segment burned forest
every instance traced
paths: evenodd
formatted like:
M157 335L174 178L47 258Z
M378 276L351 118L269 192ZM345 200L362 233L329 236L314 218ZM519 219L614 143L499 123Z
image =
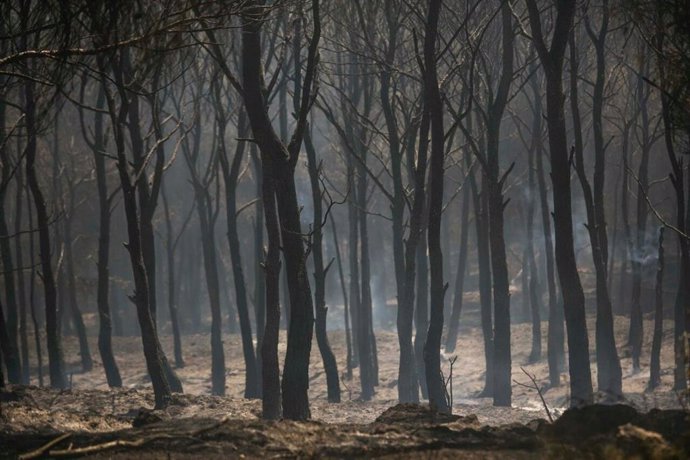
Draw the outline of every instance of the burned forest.
M686 458L690 445L690 4L683 0L8 0L0 2L0 458Z

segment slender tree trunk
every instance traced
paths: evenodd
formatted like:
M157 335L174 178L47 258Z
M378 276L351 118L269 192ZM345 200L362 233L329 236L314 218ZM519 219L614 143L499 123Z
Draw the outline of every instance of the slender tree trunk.
M310 417L308 393L309 381L308 370L313 331L314 311L306 265L300 220L300 213L294 179L294 171L301 144L301 133L297 131L290 144L290 151L283 145L272 127L265 100L265 85L261 60L261 41L260 37L262 10L256 2L250 2L244 12L242 26L242 55L243 95L252 130L263 158L270 157L274 173L271 182L274 183L280 222L283 252L285 256L291 307L287 347L282 384L282 404L284 418L302 421ZM314 56L320 35L318 1L314 0L312 4L315 28L310 45L310 56L308 68L313 70ZM305 77L305 88L311 89L312 74ZM300 119L306 121L306 112L308 105L300 104L306 108L300 111ZM309 91L305 91L303 102L310 100ZM298 131L305 127L298 123Z
M98 347L109 387L122 387L122 381L112 347L112 322L109 302L110 276L109 262L110 252L111 201L109 198L104 156L105 142L103 123L103 114L96 112L95 117L93 145L92 149L94 157L99 205L99 231L97 268L98 272L97 289L97 301L99 317L99 324ZM105 97L104 90L100 87L96 106L101 109L105 107Z
M16 192L14 230L16 237L16 247L17 281L18 299L20 307L19 335L21 351L22 384L26 385L30 384L30 355L28 341L28 331L27 316L28 304L26 296L26 291L23 255L22 248L22 240L20 234L22 227L23 209L22 200L24 189L24 184L22 171L19 167L15 174L17 179Z
M542 357L541 322L541 312L542 308L541 299L541 290L539 284L539 274L536 262L535 250L533 241L534 227L535 202L537 193L535 181L535 163L534 158L536 154L536 150L533 145L528 154L528 187L527 210L526 251L527 263L522 266L526 266L529 272L529 301L532 324L532 340L531 349L528 362L533 363L540 361Z
M225 184L226 214L228 229L227 236L230 250L237 309L239 319L243 353L246 371L245 376L245 398L257 398L261 396L261 387L258 377L256 357L253 342L244 274L241 257L240 243L237 220L236 197L236 189L241 166L244 156L245 142L238 142L232 162L228 161L224 140L226 122L223 115L216 114L220 121L220 160ZM240 112L237 129L239 138L245 137L248 128L245 112Z
M429 0L428 16L425 28L424 51L424 89L426 108L430 115L431 139L429 177L429 203L428 236L430 283L430 312L429 327L424 349L425 372L429 395L429 402L432 409L444 413L451 411L441 370L440 355L441 339L443 328L443 314L444 298L446 287L443 280L443 258L441 250L440 238L443 202L444 154L443 105L439 88L436 67L436 43L438 39L438 23L441 5L441 0Z
M39 185L35 167L37 148L37 133L34 82L29 80L25 83L26 123L27 142L26 153L26 176L33 197L37 215L37 224L39 232L39 251L44 289L46 312L46 326L51 388L62 389L67 388L62 355L62 347L57 314L57 294L51 259L50 226L45 199Z
M467 178L463 186L460 232L460 244L454 292L451 312L446 339L445 348L446 353L454 353L456 346L459 327L459 322L463 304L463 300L465 276L467 261L469 228L470 188ZM471 167L467 177L472 174Z
M149 290L147 274L143 256L142 243L136 193L137 182L132 183L129 171L129 162L125 155L125 141L124 128L127 118L127 106L130 101L125 91L120 91L121 105L117 110L114 98L106 88L106 97L108 109L111 119L117 155L117 165L123 197L129 242L125 246L129 254L134 280L134 293L130 297L136 308L147 369L153 386L156 408L164 408L169 402L171 395L171 388L165 371L167 360L161 348L149 302ZM116 81L122 89L122 73L119 63L113 62L113 69ZM105 62L101 62L101 69L105 70Z
M599 391L616 401L622 397L622 375L614 338L612 309L607 280L608 245L605 227L606 225L603 207L604 167L604 150L602 125L603 85L604 87L603 38L596 38L597 60L597 74L593 98L593 122L595 146L594 188L592 189L586 174L583 153L584 149L578 103L578 63L574 32L571 31L570 40L571 92L571 109L573 120L575 144L575 167L582 187L587 213L587 229L589 233L596 278L596 296L597 300L595 337L597 362L597 378ZM601 30L606 30L606 24Z
M44 384L43 371L43 356L41 343L40 328L39 321L36 310L35 294L36 290L36 270L32 269L29 281L29 303L32 322L34 333L34 345L36 350L37 364L38 383L41 388ZM28 184L27 183L26 198L26 204L28 212L28 222L29 228L34 228L33 223L33 208ZM31 267L35 267L35 263L34 232L29 234L29 261Z
M639 110L641 118L641 147L640 161L637 174L638 187L637 196L636 233L634 241L631 234L629 242L631 251L632 278L629 341L631 346L633 365L633 371L639 371L643 339L643 322L641 300L642 270L642 261L645 256L647 239L646 228L648 213L648 207L645 197L648 196L649 180L648 175L651 146L647 101L649 96L649 90L648 86L642 77L637 77L637 87ZM624 141L627 147L627 132Z
M215 234L214 229L215 219L212 213L209 192L200 184L196 184L195 191L199 216L206 281L212 318L211 329L212 369L212 395L225 395L225 360L222 337L222 319L220 303L220 293L218 269L216 257Z
M264 263L264 267L266 294L266 321L261 348L262 380L262 418L267 419L279 419L281 415L281 398L280 375L278 356L278 349L280 322L280 271L281 267L280 248L280 230L275 197L274 176L270 155L261 150L261 169L262 200L268 240L268 247Z
M250 147L250 154L254 167L257 202L255 210L254 233L254 251L255 255L254 274L254 299L256 332L256 345L257 377L260 382L263 382L262 371L263 373L262 353L262 349L266 324L266 288L265 271L260 262L264 260L264 212L262 196L262 175L260 158L254 143Z
M494 381L493 402L495 406L510 406L512 401L511 374L512 365L510 345L511 332L510 327L510 282L507 263L504 232L504 209L507 204L503 196L503 187L512 166L503 175L499 175L499 145L501 121L508 101L510 87L513 77L513 47L514 37L510 2L504 2L501 7L502 25L502 66L501 75L495 98L490 103L487 125L487 143L486 160L489 197L489 228L494 304Z
M546 262L546 277L548 292L547 358L549 369L549 381L552 388L560 385L560 374L563 370L564 356L564 325L563 310L557 295L555 277L555 267L553 247L553 238L551 226L551 215L547 193L545 168L543 163L542 118L541 93L536 76L530 80L530 86L532 90L534 108L533 115L532 134L541 217L544 240L544 251Z
M559 1L556 6L557 11L550 49L547 49L544 39L539 11L535 0L527 0L533 41L537 49L546 74L547 118L552 172L556 263L563 297L567 331L571 396L571 405L575 406L592 403L593 395L589 357L589 343L586 323L584 294L578 273L574 249L569 159L564 111L564 96L562 86L563 59L575 11L575 3L566 1Z
M660 354L663 335L663 287L664 263L664 249L663 245L664 239L664 227L659 228L658 256L655 291L655 309L654 324L652 346L650 356L650 378L648 383L647 390L652 391L661 384L660 367Z
M5 118L5 103L0 101L0 156L2 187L0 191L0 253L2 261L6 309L6 319L3 334L7 334L3 348L9 383L18 384L22 382L22 369L18 344L19 318L15 287L13 263L9 234L5 213L5 204L6 192L11 176L11 164L9 160L9 154L6 147ZM29 133L31 137L36 135Z
M168 280L167 284L168 306L173 336L173 352L176 368L183 368L185 365L183 357L178 316L177 295L177 287L175 273L175 250L177 240L173 233L172 224L165 184L162 184L161 193L162 197L167 235L165 245L166 249L167 269ZM184 231L184 228L179 231Z
M367 219L367 195L368 190L366 176L366 153L363 149L361 153L362 162L357 169L357 184L358 216L357 221L359 225L360 295L356 334L359 350L360 377L362 390L361 395L361 400L368 401L373 397L375 383L374 354L370 331L371 326L370 322L372 305L369 249Z
M311 186L314 215L313 220L311 252L314 258L314 293L315 315L315 332L318 346L321 354L327 381L328 402L336 403L340 402L341 398L338 370L335 356L329 344L327 332L327 310L325 295L326 276L331 263L324 267L323 252L323 225L325 224L322 206L322 193L319 180L320 164L317 164L316 153L309 130L306 131L304 140L307 154L309 175Z
M416 266L416 284L417 282L415 317L415 329L416 331L414 340L415 360L422 398L428 400L428 389L426 377L424 354L424 346L427 340L429 321L429 267L427 233L426 228L428 224L428 195L425 195L423 201L422 222L420 232L419 241L417 245L415 262Z
M347 285L345 279L338 237L337 234L337 227L332 213L329 216L331 223L333 238L333 242L336 253L336 260L338 268L339 277L342 290L342 294L344 310L344 320L346 349L346 379L352 380L353 356L351 334L349 304L347 290Z
M88 372L93 369L93 364L85 326L82 314L77 302L76 289L76 280L74 268L73 253L73 240L71 232L72 218L74 207L70 205L71 209L68 216L65 220L65 257L68 293L71 312L78 338L81 361L82 372Z
M426 196L425 189L430 123L429 113L425 111L422 115L416 166L412 164L407 166L413 171L414 189L413 206L410 216L410 229L405 248L405 278L403 282L404 291L399 303L397 323L400 351L398 392L400 402L419 402L418 383L422 390L423 397L427 397L425 376L424 371L423 346L426 333L426 323L427 310L420 298L417 302L417 308L415 316L415 285L416 277L427 276L427 270L416 273L420 248L426 249L423 239L424 213ZM413 346L412 338L413 316L415 321L416 333ZM428 291L419 289L418 293L426 298ZM414 164L414 158L410 158L410 162ZM425 317L421 323L420 315Z

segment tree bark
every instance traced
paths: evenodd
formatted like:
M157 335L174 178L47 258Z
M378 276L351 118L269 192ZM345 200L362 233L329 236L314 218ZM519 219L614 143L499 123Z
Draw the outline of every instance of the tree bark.
M237 222L236 189L241 166L245 150L245 143L240 141L237 145L232 162L228 161L224 138L226 122L224 114L220 111L225 110L219 107L216 116L219 120L220 125L220 160L225 186L226 215L228 228L227 235L231 258L237 310L239 319L243 353L245 364L245 398L257 398L261 396L261 387L258 377L256 357L253 342L244 274L241 257L240 242ZM247 126L246 112L240 112L237 127L239 138L246 137Z
M660 385L661 381L660 366L660 355L663 332L663 291L664 259L664 249L663 245L664 239L664 227L659 228L657 272L656 274L655 295L655 310L653 336L650 358L650 377L646 391L651 391Z
M470 196L469 175L473 173L470 165L463 187L461 218L460 229L460 244L454 291L451 314L447 331L445 350L446 354L455 352L459 328L459 322L463 305L463 300L465 276L467 261L468 248ZM468 158L469 154L464 156Z
M607 280L608 250L608 241L605 228L606 224L603 207L603 191L605 170L602 125L602 118L604 75L604 57L603 53L607 27L607 16L605 13L601 33L594 38L597 52L597 72L592 102L593 110L593 127L595 143L594 187L590 186L585 169L581 123L578 104L578 61L574 30L570 33L571 101L571 109L573 120L575 144L574 150L575 158L575 167L583 192L587 215L587 229L589 234L596 277L596 295L597 301L595 338L597 362L597 379L599 391L605 394L608 399L619 400L622 396L622 375L614 338L612 309ZM594 31L589 34L594 36Z
M313 330L314 314L313 305L306 267L297 196L294 180L294 171L306 124L306 118L311 102L311 92L315 69L316 52L320 35L318 1L313 0L312 6L314 21L314 30L309 47L309 56L303 94L300 98L300 108L296 130L287 149L280 140L271 125L265 98L265 84L261 60L261 47L260 34L263 10L255 1L248 2L243 12L242 25L242 54L243 96L253 133L263 157L270 157L274 174L273 180L277 201L283 247L285 257L291 308L287 348L282 383L283 401L282 399L283 415L286 419L303 420L310 418L308 394L309 381L308 370Z
M320 164L317 165L316 152L308 129L305 134L305 145L308 162L308 170L310 179L314 212L313 221L311 249L314 259L314 294L315 316L315 333L327 380L328 402L337 403L341 400L338 369L335 356L329 344L327 332L327 313L328 309L326 305L325 292L326 276L331 263L324 267L323 252L323 227L325 223L322 206L322 193L320 185Z
M570 168L564 112L564 97L562 85L563 59L575 11L575 2L560 0L555 4L557 11L550 48L548 49L543 37L540 13L535 0L527 0L533 42L536 47L546 75L547 121L552 171L555 235L556 242L555 247L556 263L562 291L567 330L571 395L571 405L576 406L591 403L593 398L589 357L589 345L585 314L584 295L577 268L574 250L570 177Z
M45 199L38 182L35 166L37 149L37 132L34 81L27 80L25 84L25 105L27 142L26 151L26 176L34 201L37 217L37 224L39 232L39 251L44 289L48 358L51 387L57 389L67 389L62 353L62 346L58 322L57 309L57 294L51 259L50 228Z
M449 413L452 409L447 398L445 384L441 373L440 352L443 318L444 296L446 287L443 280L443 258L441 250L440 239L443 199L444 163L444 152L443 104L439 88L436 67L436 45L438 38L438 26L441 4L441 0L429 0L424 43L424 91L426 107L429 113L430 121L431 141L430 156L428 240L430 276L430 314L428 334L424 347L424 360L430 407L442 413Z

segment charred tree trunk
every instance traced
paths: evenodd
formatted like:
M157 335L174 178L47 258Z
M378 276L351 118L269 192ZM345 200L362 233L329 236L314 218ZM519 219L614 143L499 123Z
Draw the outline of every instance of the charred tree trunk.
M438 26L441 4L441 0L430 0L424 38L424 90L426 109L429 113L431 138L429 177L429 212L428 235L430 278L430 316L428 333L424 348L424 359L430 406L443 414L452 411L447 398L445 384L441 371L440 355L441 339L443 327L443 316L444 298L446 287L443 280L443 259L440 240L443 200L444 160L443 104L438 83L436 68L436 43L438 39Z
M219 123L220 160L225 186L226 215L228 228L227 235L231 258L237 310L239 319L243 353L246 371L245 376L245 398L257 398L261 396L261 387L258 376L256 357L253 343L244 272L242 264L237 218L236 189L245 150L245 142L239 141L231 163L228 158L224 140L225 128L227 123L223 110L220 106L215 113ZM247 126L246 112L240 112L237 129L239 138L246 137Z
M483 390L479 393L478 397L493 397L494 389L494 353L493 320L491 285L490 251L488 234L487 195L485 188L486 181L485 174L481 171L482 182L480 191L474 172L470 176L470 184L472 191L475 215L477 254L477 259L479 275L480 307L480 315L485 357L485 381Z
M348 190L350 190L350 196L347 203L348 211L348 243L350 308L352 331L353 367L358 367L360 362L359 355L359 338L358 334L359 328L360 295L359 282L359 259L358 255L359 235L358 213L356 206L357 199L356 194L354 161L351 155L348 155L347 160Z
M265 278L266 298L266 322L261 345L262 383L262 418L272 420L279 419L282 413L281 400L280 373L278 355L278 348L280 324L280 271L281 267L280 248L280 230L276 203L273 170L270 156L262 150L261 155L261 171L262 201L268 240L268 246L263 266Z
M372 307L370 266L367 218L367 195L368 190L366 176L366 151L362 150L361 155L361 162L357 170L357 197L358 215L357 220L359 225L360 297L358 304L357 327L356 332L359 351L359 359L361 386L362 388L361 399L368 402L374 395L374 388L376 380L374 364L374 352L371 337L371 313Z
M489 236L490 242L494 305L494 381L493 402L495 406L510 406L512 398L511 380L510 319L510 304L509 279L505 245L503 212L507 204L503 196L503 187L512 166L503 174L499 176L499 144L501 120L506 107L513 75L513 47L514 37L510 2L503 2L501 9L502 25L502 67L501 76L495 98L490 103L487 124L487 141L486 164L489 194Z
M0 194L0 254L2 259L6 316L2 334L6 334L6 338L2 339L5 362L7 369L9 383L18 384L22 383L22 368L18 344L19 318L15 287L12 253L10 247L10 239L5 214L5 203L6 193L11 176L11 164L6 146L7 142L5 130L5 103L0 101L0 164L2 169L1 173ZM36 135L28 132L28 125L27 132L31 137ZM33 101L27 104L33 105Z
M264 213L262 195L262 190L263 186L262 181L261 162L255 144L252 144L250 148L250 154L254 168L257 202L255 209L254 234L254 251L255 255L254 276L254 299L256 334L256 346L257 378L261 383L263 380L263 376L262 349L266 324L266 289L265 268L261 265L265 257L264 250Z
M648 383L647 390L651 391L660 385L661 381L660 366L660 357L661 345L663 334L663 291L664 259L664 249L663 245L664 239L664 227L659 228L658 253L658 266L656 275L655 296L655 309L654 324L652 346L650 356L650 378Z
M535 0L527 0L533 42L536 47L546 75L547 117L552 171L555 235L556 242L555 247L556 263L563 297L567 331L571 396L571 405L575 406L592 403L593 395L589 357L589 345L585 314L584 295L576 263L574 248L570 178L570 167L564 111L564 97L562 85L563 60L575 11L575 2L560 0L556 3L556 15L550 47L547 47L543 33L539 9Z
M25 104L27 144L26 149L26 177L33 197L37 215L37 224L39 232L39 251L45 299L47 344L51 387L58 389L67 388L62 355L62 347L57 314L57 294L51 259L50 229L46 203L37 178L35 165L37 149L37 132L34 81L27 80L25 84Z
M147 368L153 386L156 408L162 408L168 405L171 395L171 388L168 382L165 370L165 364L167 360L161 348L149 303L149 289L146 269L143 258L142 241L140 230L139 213L137 207L136 189L139 182L132 182L129 170L129 163L125 154L125 141L124 126L127 121L127 106L130 101L125 91L120 91L121 105L117 108L113 95L105 88L108 109L112 123L117 155L117 167L121 185L127 223L127 230L129 241L125 246L129 254L132 268L135 290L130 299L135 304ZM114 58L112 63L115 79L120 89L125 88L120 64ZM101 69L105 71L105 62L101 62ZM103 85L107 84L104 76Z
M445 346L446 353L451 353L455 351L459 328L459 322L463 305L463 300L465 276L467 261L468 248L470 196L469 175L473 173L470 165L463 187L460 233L460 244L455 284L451 314L448 327Z
M313 220L311 249L314 259L314 292L315 314L315 334L326 374L327 384L328 402L337 403L341 400L339 377L336 360L328 340L327 329L327 310L325 295L326 276L331 264L324 266L323 253L323 227L325 223L322 206L322 194L319 177L321 166L317 164L316 153L308 128L305 134L305 146L307 155L314 213Z
M14 231L17 239L16 247L17 281L18 299L20 307L19 336L21 351L22 384L26 385L30 384L30 355L28 341L28 328L27 315L29 306L26 296L26 288L21 236L20 235L22 227L23 211L22 199L24 190L23 174L19 166L16 172L17 183L15 207Z
M541 94L536 76L529 81L532 92L533 108L532 139L534 151L541 217L544 240L544 251L546 262L546 277L548 292L547 358L549 369L549 382L551 387L556 387L560 385L560 374L563 370L564 358L564 322L562 306L558 299L555 278L555 268L553 246L553 238L551 226L551 215L547 193L546 176L543 159L544 154L542 136L542 117Z
M602 113L604 77L603 49L607 26L605 18L601 33L595 37L595 47L597 51L597 74L593 97L593 126L595 145L594 190L590 185L585 168L583 150L584 150L578 102L578 61L574 30L570 33L571 98L571 109L573 120L575 144L574 150L576 170L583 192L587 215L587 229L589 233L596 276L596 296L597 300L595 337L597 362L597 378L599 391L605 394L608 399L619 400L622 396L621 369L614 338L612 309L607 280L608 250L603 203L603 191L605 170L602 125Z
M533 240L534 228L535 198L537 193L535 179L535 163L534 159L537 149L533 144L537 137L533 135L533 143L532 147L528 153L528 186L527 209L526 250L526 254L527 262L523 261L523 265L528 269L529 275L528 287L529 291L529 301L532 324L532 340L531 349L528 362L533 363L540 361L542 358L542 350L541 313L542 307L538 268L537 268L534 244Z
M184 230L184 226L176 238L173 233L172 222L166 191L165 184L162 184L161 192L165 219L166 231L166 239L165 243L167 267L167 296L169 313L173 338L173 352L176 368L183 368L185 365L183 357L180 333L177 299L177 289L175 271L175 251L179 238Z
M68 300L79 343L79 349L81 361L82 372L88 372L92 370L93 366L86 330L81 311L77 302L76 289L76 281L73 257L73 239L71 231L73 215L75 210L74 201L74 192L70 184L69 189L70 208L64 223L65 253L65 271L64 273L67 277L67 282Z
M629 343L631 347L633 364L633 370L639 371L643 340L643 322L641 300L642 274L644 254L647 242L646 227L648 215L647 203L645 198L648 194L649 184L649 161L652 144L649 127L650 122L647 104L650 90L643 77L637 77L637 86L639 111L641 118L641 147L640 161L637 174L638 187L636 209L636 231L634 242L631 234L629 238L630 258L632 273L632 278L630 314Z
M428 195L425 194L423 201L422 220L422 227L420 231L419 241L417 245L415 262L416 266L416 277L417 291L416 289L415 328L416 331L414 340L415 360L421 393L423 399L428 399L428 389L426 377L424 354L424 346L427 340L428 329L429 325L429 269L427 228L428 222Z
M36 271L32 269L29 281L29 303L32 322L34 333L34 344L36 351L37 365L38 383L41 388L44 384L43 371L43 355L41 343L41 338L39 321L36 310L35 294L36 292ZM28 212L28 222L29 228L33 228L33 210L29 187L27 183L26 198L26 204ZM34 233L29 233L29 260L31 268L35 266L35 256Z
M268 113L265 97L266 90L261 60L261 42L260 37L263 9L254 1L248 3L243 12L242 31L242 55L243 95L252 130L263 157L270 158L279 216L283 250L285 257L291 308L287 347L282 384L282 398L283 416L288 419L302 420L310 418L308 394L309 381L308 370L312 339L314 316L313 305L306 267L300 220L300 213L294 179L294 170L302 143L307 114L311 105L317 49L320 33L318 0L313 0L312 7L314 30L309 46L309 54L303 94L295 96L300 99L297 128L287 149L273 130Z
M109 264L110 250L111 201L114 194L109 196L108 189L104 152L106 145L103 122L103 114L97 111L94 116L94 130L93 139L89 141L83 121L83 116L80 110L83 136L91 148L94 158L99 207L99 226L97 270L97 303L99 318L99 324L98 347L109 388L122 387L122 381L112 347L112 320L109 302L110 274ZM100 87L96 103L97 108L105 109L105 94L103 88Z
M419 402L418 382L422 389L423 398L427 396L425 378L423 371L423 346L426 333L425 324L420 324L419 314L423 314L426 320L427 310L420 308L420 301L415 314L415 276L427 276L427 271L416 273L418 261L417 255L420 247L427 248L420 239L423 235L425 199L426 200L425 186L427 165L427 156L429 141L430 119L429 114L425 111L422 116L416 165L408 165L413 172L414 188L413 205L410 216L410 228L405 248L405 278L403 282L404 291L399 303L397 323L400 352L398 392L400 402ZM415 320L417 332L413 346L412 338L413 316ZM427 291L422 294L426 297Z
M336 253L336 260L338 268L340 282L342 290L342 294L344 311L344 319L346 350L346 378L351 381L352 377L353 361L353 355L351 335L349 304L347 290L347 285L345 279L339 243L337 232L337 228L334 217L331 213L329 216L331 223L333 238L333 243Z

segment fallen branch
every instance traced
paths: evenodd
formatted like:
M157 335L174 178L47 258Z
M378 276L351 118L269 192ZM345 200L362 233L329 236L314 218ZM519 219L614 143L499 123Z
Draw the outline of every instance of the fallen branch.
M52 447L63 441L71 436L71 433L65 433L52 440L35 450L19 456L18 459L21 460L28 460L38 458L42 456Z
M540 398L548 418L551 423L554 421L552 416L539 385L537 384L535 376L529 374L521 365L520 369L528 376L532 383L532 386L513 380L514 383L520 386L527 388L532 388L536 390Z

